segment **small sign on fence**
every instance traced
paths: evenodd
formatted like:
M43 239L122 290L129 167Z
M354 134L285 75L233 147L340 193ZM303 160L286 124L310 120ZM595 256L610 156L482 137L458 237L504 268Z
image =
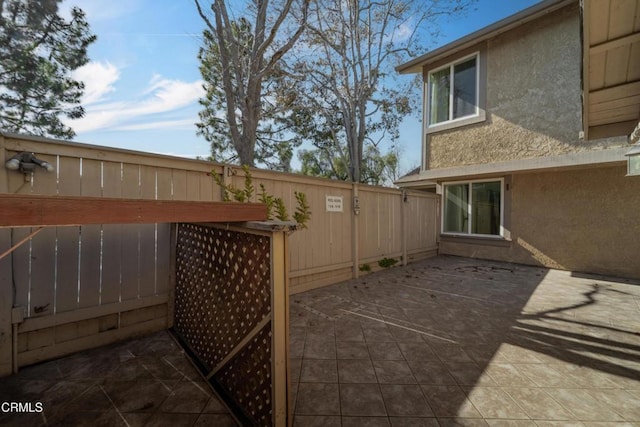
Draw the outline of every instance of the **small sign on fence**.
M343 196L333 196L327 195L326 198L326 211L329 212L343 212Z

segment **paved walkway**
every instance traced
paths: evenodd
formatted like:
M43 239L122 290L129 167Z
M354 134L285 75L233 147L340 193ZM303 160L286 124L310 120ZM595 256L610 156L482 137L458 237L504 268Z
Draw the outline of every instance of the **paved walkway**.
M438 257L403 268L397 268L291 297L291 346L296 426L640 426L640 284L590 276L576 277L567 272L454 257Z
M293 382L294 426L615 426L640 426L640 284L589 276L576 277L567 272L454 257L437 257L404 268L400 267L291 297L291 361ZM0 401L43 402L44 414L0 415L0 425L35 426L232 426L233 421L166 331L145 338L104 347L24 369L16 376L0 379Z
M68 357L22 369L18 375L0 379L0 401L42 403L44 412L25 414L0 414L0 425L25 427L38 426L87 426L92 427L109 426L213 426L228 427L236 425L224 407L211 391L167 332L161 332L146 337L75 354Z

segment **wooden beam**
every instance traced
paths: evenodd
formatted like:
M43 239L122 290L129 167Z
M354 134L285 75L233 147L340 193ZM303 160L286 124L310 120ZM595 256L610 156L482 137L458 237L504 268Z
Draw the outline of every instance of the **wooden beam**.
M590 47L589 52L590 55L593 55L604 52L623 46L632 44L640 41L640 33L636 32L637 33L632 33L622 37L604 42Z
M52 225L115 224L188 222L228 222L261 221L267 219L266 205L255 203L212 202L174 201L80 197L4 194L0 194L0 227L28 227Z
M598 104L600 103L614 101L622 98L634 96L640 94L640 81L636 81L590 92L589 97L590 95L589 101L590 105Z

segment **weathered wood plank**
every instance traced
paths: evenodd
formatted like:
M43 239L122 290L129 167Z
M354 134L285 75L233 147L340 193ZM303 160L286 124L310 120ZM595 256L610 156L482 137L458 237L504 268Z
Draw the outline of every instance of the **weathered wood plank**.
M0 194L0 227L23 227L43 225L119 224L169 222L237 222L266 220L266 206L258 203L241 203L141 200L79 197L47 196Z

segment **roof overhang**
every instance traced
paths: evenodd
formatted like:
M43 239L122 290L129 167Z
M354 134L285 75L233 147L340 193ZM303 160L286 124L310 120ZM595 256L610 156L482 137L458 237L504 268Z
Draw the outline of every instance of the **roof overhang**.
M546 0L486 27L448 44L434 50L396 67L396 71L402 74L421 73L424 66L444 58L471 47L481 42L495 37L503 33L548 14L568 5L577 3L577 0Z
M628 147L603 150L593 150L556 156L530 158L508 161L429 170L422 171L418 174L404 177L394 183L399 187L404 188L411 188L432 183L460 179L488 177L519 173L543 172L553 170L565 170L620 165L624 165L627 161L625 154L629 151Z
M595 139L618 136L630 136L640 121L640 0L582 0L583 58L583 128L585 139Z

